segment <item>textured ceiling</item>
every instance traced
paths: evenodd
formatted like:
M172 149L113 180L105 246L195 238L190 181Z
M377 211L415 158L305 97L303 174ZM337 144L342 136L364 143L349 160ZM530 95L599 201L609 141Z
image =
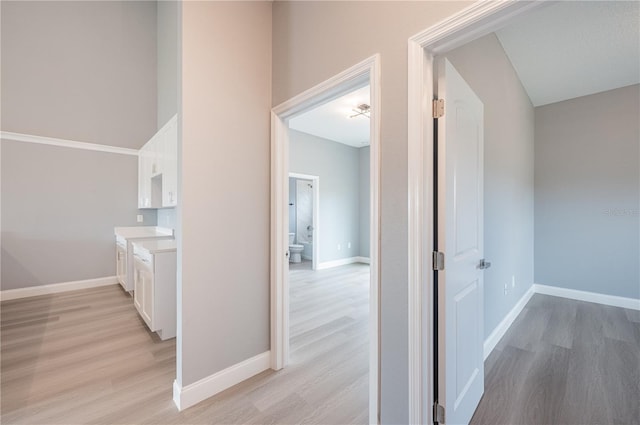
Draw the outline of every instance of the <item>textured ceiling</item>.
M640 83L640 1L566 1L551 5L527 14L495 33L513 65L534 106L538 106Z
M361 147L369 145L370 118L360 116L353 118L348 117L354 115L353 108L362 103L370 104L370 87L366 86L291 119L288 124L292 129L355 147Z

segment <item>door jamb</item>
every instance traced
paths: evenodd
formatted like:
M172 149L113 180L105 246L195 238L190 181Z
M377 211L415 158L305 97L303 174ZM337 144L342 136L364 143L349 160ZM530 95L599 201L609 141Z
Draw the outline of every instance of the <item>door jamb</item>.
M432 257L432 249L434 237L433 218L433 149L434 143L432 111L432 100L434 96L434 57L494 31L505 25L514 17L553 2L535 0L531 2L479 1L408 39L408 246L408 344L409 424L433 423L433 336Z
M293 178L307 180L311 180L313 185L313 191L312 189L313 199L312 213L313 223L312 257L312 270L316 270L319 263L320 230L319 209L320 205L319 192L319 176L297 173L293 172L289 172L288 177Z
M288 202L288 166L289 157L288 120L297 114L339 97L347 92L369 84L371 109L370 120L370 255L369 364L369 424L379 424L380 376L379 350L380 352L379 319L380 266L379 257L380 220L379 216L380 190L380 92L380 56L376 54L273 108L271 114L271 281L271 369L279 370L288 364L289 356L288 265L288 260L285 256L288 246L288 211L284 210Z

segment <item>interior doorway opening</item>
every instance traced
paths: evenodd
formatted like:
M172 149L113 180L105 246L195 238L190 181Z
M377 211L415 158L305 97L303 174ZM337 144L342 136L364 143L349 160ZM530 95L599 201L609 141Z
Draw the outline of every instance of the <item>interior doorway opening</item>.
M356 415L365 422L376 423L378 419L379 381L379 332L378 319L379 265L378 261L379 209L379 58L374 56L275 108L272 113L272 313L271 347L272 368L276 370L289 366L296 367L304 356L296 356L295 364L291 359L292 325L296 327L296 336L313 340L313 334L327 333L331 327L350 320L358 323L350 330L366 337L346 355L359 359L358 367L367 373L356 377L351 387L363 391L369 403ZM350 93L367 87L369 101L350 105L349 110L340 112L343 119L363 120L368 131L370 143L366 150L368 166L366 172L368 184L366 203L367 207L366 236L369 254L366 261L360 250L359 226L354 235L346 235L342 228L343 214L354 215L354 210L346 212L336 209L323 217L324 207L331 207L345 195L335 195L347 182L331 173L331 167L337 165L329 163L327 178L321 173L302 168L292 169L289 160L296 156L317 164L321 154L317 150L302 154L292 149L291 140L300 135L295 120L313 109L319 110ZM293 228L289 220L290 172L319 177L323 182L315 181L311 185L318 198L318 214L311 227L313 267L306 271L321 280L332 275L334 288L322 288L321 282L314 287L330 291L318 297L311 296L304 302L317 305L323 296L328 303L320 310L307 316L306 323L292 323L293 294L294 284L290 272L290 233L299 233L296 222L296 232L289 232ZM340 303L349 308L341 298L349 285L360 290L362 304L350 310L350 318L338 312ZM317 330L312 329L313 318L330 319ZM337 332L334 337L335 351L341 351L339 339L345 336L345 332ZM339 370L341 361L335 361L326 372ZM335 377L345 376L355 368L347 366L343 373L335 373ZM332 296L337 296L335 306L327 299ZM307 224L301 229L308 238ZM343 316L331 319L331 314ZM321 353L313 363L323 358ZM296 234L294 242L302 239ZM313 136L327 140L327 136ZM324 190L328 197L322 200ZM344 387L345 381L336 385ZM359 198L355 210L359 210ZM332 185L339 189L331 190Z

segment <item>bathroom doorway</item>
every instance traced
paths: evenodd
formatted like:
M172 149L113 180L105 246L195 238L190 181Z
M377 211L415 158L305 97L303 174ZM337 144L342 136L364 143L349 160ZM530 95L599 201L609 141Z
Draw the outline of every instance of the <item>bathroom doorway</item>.
M320 232L319 211L319 188L320 182L319 176L297 173L289 173L289 253L290 267L301 269L317 270L318 262Z

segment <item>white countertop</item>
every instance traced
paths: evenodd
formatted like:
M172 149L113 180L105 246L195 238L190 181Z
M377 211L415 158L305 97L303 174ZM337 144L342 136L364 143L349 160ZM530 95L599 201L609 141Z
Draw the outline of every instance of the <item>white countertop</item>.
M155 253L176 251L177 247L177 243L175 239L154 239L152 240L141 241L133 243L134 247L134 250L138 249L142 249L151 253Z
M173 230L171 229L154 226L136 226L132 227L114 227L114 233L115 235L125 239L134 239L145 238L162 237L173 236Z

